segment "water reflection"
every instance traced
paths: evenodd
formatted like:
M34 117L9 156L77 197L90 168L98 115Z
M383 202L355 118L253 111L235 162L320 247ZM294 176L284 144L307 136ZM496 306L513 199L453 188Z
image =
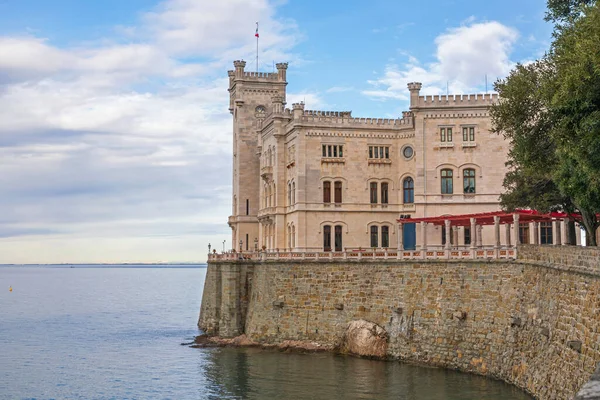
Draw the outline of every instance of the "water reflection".
M383 362L326 354L282 354L278 352L255 349L225 349L202 349L198 351L208 353L199 365L199 371L209 384L201 394L208 399L315 399L407 399L482 400L531 399L527 395L507 384L477 376L439 369L418 367L395 362Z

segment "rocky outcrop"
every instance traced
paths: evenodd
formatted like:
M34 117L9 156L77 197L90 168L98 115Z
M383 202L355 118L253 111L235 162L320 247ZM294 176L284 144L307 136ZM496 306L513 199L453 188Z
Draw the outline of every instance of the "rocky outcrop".
M355 320L349 322L343 336L339 348L340 352L366 357L382 358L386 357L389 336L385 329L374 323L364 320Z
M600 400L600 363L596 370L589 380L580 390L574 400Z

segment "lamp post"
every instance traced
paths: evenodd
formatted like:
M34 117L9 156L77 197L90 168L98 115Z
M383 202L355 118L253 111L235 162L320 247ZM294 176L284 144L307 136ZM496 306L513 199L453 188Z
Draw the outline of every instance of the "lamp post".
M242 251L243 240L241 238L239 242L240 248L240 254Z
M208 253L210 254L211 249L211 245L209 242L208 247Z
M254 243L254 249L256 253L258 250L258 240L255 236Z
M225 251L225 246L226 240L224 240L223 243L223 254Z

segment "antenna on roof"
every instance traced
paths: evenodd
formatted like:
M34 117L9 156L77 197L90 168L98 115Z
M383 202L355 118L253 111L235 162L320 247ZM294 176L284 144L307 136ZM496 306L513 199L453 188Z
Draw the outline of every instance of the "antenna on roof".
M446 87L447 85L446 90L447 88L446 93L447 97L449 94L449 83L447 80L447 84Z

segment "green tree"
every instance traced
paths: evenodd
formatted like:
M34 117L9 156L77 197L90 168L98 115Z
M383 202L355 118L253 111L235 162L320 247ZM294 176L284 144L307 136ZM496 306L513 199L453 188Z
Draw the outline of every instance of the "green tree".
M548 0L547 5L548 10L545 17L545 21L552 21L558 23L567 21L578 17L581 13L583 7L593 4L595 0Z
M548 18L560 22L555 26L554 41L548 54L540 60L528 65L518 65L506 79L496 82L495 87L502 99L491 110L493 131L504 134L511 144L508 164L509 170L503 184L507 190L501 197L502 206L506 209L528 207L544 211L562 210L568 212L577 211L581 212L589 244L596 245L595 232L599 225L596 215L600 210L600 1L587 1L548 0ZM570 227L569 243L573 243L574 228Z

